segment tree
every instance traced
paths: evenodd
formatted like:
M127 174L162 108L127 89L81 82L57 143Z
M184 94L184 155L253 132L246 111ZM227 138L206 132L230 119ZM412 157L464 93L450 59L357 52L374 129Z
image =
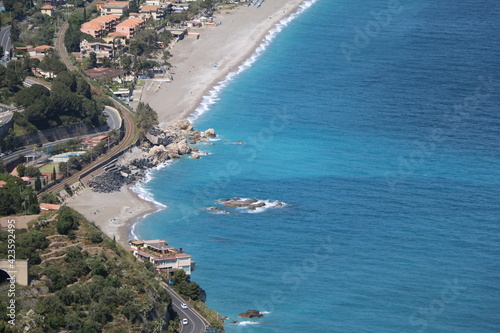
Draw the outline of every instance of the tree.
M170 66L170 63L168 61L172 56L172 54L168 51L164 51L163 54L162 58L163 62L164 65L166 66Z
M89 68L93 68L97 67L97 57L95 52L90 52L89 56L91 67Z
M79 76L77 76L76 81L77 86L76 88L76 92L81 96L86 98L90 100L92 98L91 89L90 85L88 83L83 77Z
M7 216L15 213L15 208L13 204L13 200L12 195L8 188L2 187L0 189L0 216Z
M25 108L40 100L40 98L46 97L50 97L50 90L40 84L35 84L30 87L20 91L14 95L14 100L17 105L25 107Z
M39 66L41 70L52 72L57 75L61 72L67 70L65 65L58 59L53 56L45 55L41 62L40 62Z
M108 68L112 67L112 63L110 59L108 57L104 57L102 60L102 67L107 68Z
M128 55L125 55L120 58L120 62L121 66L124 70L129 71L132 69L133 58L132 57Z
M55 193L51 193L45 192L40 195L40 202L52 204L60 204L60 202L56 194Z
M89 235L89 240L93 243L100 243L104 240L103 239L101 234L102 233L97 230L92 230Z
M158 125L158 117L156 112L147 104L140 102L137 107L136 112L137 122L137 126L139 130L139 135L144 136L153 126Z
M66 183L65 185L64 183L64 189L67 193L69 196L73 196L73 192L70 186Z
M60 234L67 235L70 230L75 230L77 229L79 224L75 217L74 217L72 212L66 209L65 209L60 212L56 226L57 232Z
M173 38L173 36L171 32L167 30L165 30L158 34L158 40L163 43L163 47L167 47L170 42Z
M16 168L17 172L19 177L23 177L25 176L25 172L26 168L24 164L19 164Z
M35 181L35 191L39 191L42 187L41 181L39 176L38 175Z
M137 0L132 0L131 2L130 0L129 7L129 12L132 13L138 13L139 11L139 7L137 3Z
M57 177L55 167L54 165L53 168L51 176L51 180L54 181L55 181Z
M15 20L14 19L11 23L10 37L12 41L12 43L15 43L19 41L20 31L20 25L19 21ZM5 2L4 3L5 5Z
M29 166L25 168L25 175L31 178L37 177L41 176L41 173L39 169L33 166Z

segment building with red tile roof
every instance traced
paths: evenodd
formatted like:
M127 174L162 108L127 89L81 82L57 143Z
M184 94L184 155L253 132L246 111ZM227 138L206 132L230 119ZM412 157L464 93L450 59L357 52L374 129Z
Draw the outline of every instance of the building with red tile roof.
M60 209L60 205L44 203L40 203L40 205L39 206L41 211L56 211Z
M144 5L140 8L139 15L139 16L145 19L149 19L151 18L155 20L159 20L163 18L165 14L165 11L161 9L161 6L157 5Z
M46 5L42 7L41 6L40 10L42 14L50 16L54 16L54 11L55 7L51 5Z
M31 48L27 48L27 51L30 55L30 57L35 58L41 58L50 50L55 48L53 46L45 45L41 45L36 47Z
M107 33L111 32L115 27L118 23L121 17L117 15L105 15L84 23L81 26L80 31L87 34L91 35L96 38L101 37Z
M129 1L109 1L106 3L101 5L100 7L101 15L116 15L123 16L125 13L129 8Z
M129 18L116 26L116 32L125 34L126 38L129 39L133 37L137 32L138 31L144 27L145 21L144 19L140 18Z

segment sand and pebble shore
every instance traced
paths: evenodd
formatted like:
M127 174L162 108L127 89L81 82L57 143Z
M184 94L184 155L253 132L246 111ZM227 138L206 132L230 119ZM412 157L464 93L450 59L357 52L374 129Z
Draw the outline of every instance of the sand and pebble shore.
M172 83L147 80L142 91L140 102L148 103L157 112L161 127L165 127L192 114L212 88L251 56L269 31L274 28L279 21L295 12L304 0L268 0L261 7L242 5L230 10L219 11L214 14L216 22L221 22L217 27L204 27L189 30L200 34L200 38L188 37L174 45L170 51L173 55L170 61L174 67ZM124 245L128 245L129 229L132 223L138 219L159 209L154 203L142 199L128 186L123 186L120 191L109 193L97 193L88 188L84 189L66 203L81 213L90 221L94 223L109 237L115 237L117 241Z

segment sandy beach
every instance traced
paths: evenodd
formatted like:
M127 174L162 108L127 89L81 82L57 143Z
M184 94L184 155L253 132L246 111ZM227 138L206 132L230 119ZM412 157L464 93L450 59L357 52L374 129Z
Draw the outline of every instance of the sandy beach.
M200 38L189 36L176 43L169 51L174 55L169 62L174 66L172 83L150 80L146 81L141 97L141 101L150 105L158 114L160 123L170 124L180 118L187 117L200 103L202 99L215 84L223 79L227 74L236 69L244 61L249 58L254 51L260 44L265 35L282 19L295 11L303 0L268 0L261 7L242 5L231 10L221 10L214 14L214 21L221 24L215 27L207 26L200 28L189 28L189 32L200 33Z
M242 5L231 10L216 11L214 21L221 23L215 27L190 28L189 31L201 34L199 38L190 36L176 43L170 50L173 55L169 62L173 65L173 81L169 83L160 81L146 80L141 96L141 101L150 105L158 114L159 122L165 126L190 115L201 103L203 96L228 74L250 57L265 36L279 21L295 12L303 0L267 0L261 7ZM115 237L118 242L125 245L128 240L128 229L133 221L157 209L154 205L141 199L126 186L119 192L107 193L95 193L86 188L66 204L83 214L88 220L94 222L108 237Z
M85 218L96 225L108 236L112 238L115 237L116 241L124 245L128 244L129 235L128 231L131 222L157 210L157 207L151 203L141 199L129 187L123 186L120 192L106 193L97 193L88 188L83 189L79 194L72 199L68 200L67 205L73 208L85 216Z

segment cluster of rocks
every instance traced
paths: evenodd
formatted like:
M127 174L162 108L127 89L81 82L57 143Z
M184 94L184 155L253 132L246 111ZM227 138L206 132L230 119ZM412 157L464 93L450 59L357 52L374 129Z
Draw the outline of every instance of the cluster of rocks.
M260 311L256 310L248 310L244 312L239 314L238 317L247 318L258 318L263 317L263 315Z
M193 130L192 124L186 119L177 121L174 125L164 128L157 126L151 129L146 135L140 146L134 147L120 157L113 166L106 168L109 170L104 173L91 179L88 184L95 192L108 192L119 191L123 185L127 185L132 184L144 178L148 170L161 164L170 159L178 158L183 155L192 154L191 158L200 158L201 154L196 147L191 147L192 144L205 141L209 138L216 137L215 129L209 129L203 132Z
M250 210L256 210L257 208L266 207L273 208L277 207L281 207L285 205L283 202L272 202L272 203L257 199L254 198L250 199L245 199L237 197L230 199L223 199L217 200L227 207L240 208L244 208Z
M115 171L109 171L95 177L89 180L87 184L95 192L99 192L108 193L112 192L119 191L123 185L131 184L138 180L134 175L127 173L123 171L113 170Z

